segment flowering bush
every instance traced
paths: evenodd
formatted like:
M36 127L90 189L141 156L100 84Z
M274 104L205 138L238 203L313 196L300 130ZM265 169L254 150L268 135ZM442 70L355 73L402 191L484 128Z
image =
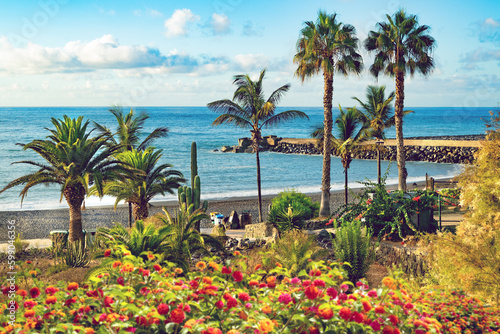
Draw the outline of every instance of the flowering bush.
M441 194L442 201L442 205L449 206L453 206L457 207L460 206L460 189L456 188L446 188L438 191L437 192L440 196Z
M288 269L278 266L269 272L260 270L249 276L241 265L228 263L221 265L213 261L197 263L195 272L187 273L171 264L163 267L156 263L128 255L115 263L108 273L101 275L82 286L75 283L60 283L55 286L44 286L33 277L33 287L27 290L18 288L13 303L3 303L0 319L1 333L140 333L255 333L343 333L347 332L380 333L416 333L420 330L439 334L441 326L436 320L424 314L431 312L427 307L412 303L412 297L401 286L400 282L389 277L384 280L384 288L371 291L365 284L358 282L350 295L346 293L351 283L343 281L343 272L334 264L329 265L323 262L311 262L310 272L302 271L295 277L290 277ZM9 308L15 309L16 321L10 323ZM2 292L8 294L11 288L5 287ZM30 265L22 265L28 270Z
M425 210L431 210L437 204L437 193L432 191L420 190L416 190L411 193L405 193L398 191L391 191L386 190L384 181L380 185L370 182L363 183L366 189L356 197L359 199L357 203L345 206L339 209L336 214L343 217L346 221L356 220L360 220L373 230L374 235L381 237L385 235L390 236L396 232L401 240L408 235L415 234L418 229L428 232L434 232L437 226L434 222L432 215L429 218L431 222L430 227L428 224L421 226L415 226L412 222L411 217L421 213Z
M462 291L453 291L450 293L439 291L431 291L427 293L422 293L419 298L414 298L416 303L427 306L429 311L424 313L425 316L435 318L441 323L443 332L450 333L484 333L496 331L500 330L500 311L498 308L485 306L481 301L475 298L469 297Z

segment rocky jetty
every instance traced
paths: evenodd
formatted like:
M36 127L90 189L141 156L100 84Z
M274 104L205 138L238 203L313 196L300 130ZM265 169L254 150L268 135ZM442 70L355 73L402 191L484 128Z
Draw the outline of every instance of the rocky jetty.
M474 154L478 148L473 145L470 147L456 147L451 145L449 146L406 146L405 156L407 161L421 161L443 163L453 163L470 164L474 159ZM322 154L322 147L319 147L314 139L298 139L282 138L274 136L268 136L263 138L260 144L260 150L288 154L294 154L317 155ZM475 141L484 140L485 135L464 135L460 136L446 136L424 137L418 137L404 138L407 140L445 140ZM240 138L237 146L224 146L221 151L223 152L244 153L249 153L253 152L249 138ZM362 151L355 155L355 159L377 159L377 152L375 148L367 145ZM384 160L396 161L396 146L385 145L381 151L381 159Z

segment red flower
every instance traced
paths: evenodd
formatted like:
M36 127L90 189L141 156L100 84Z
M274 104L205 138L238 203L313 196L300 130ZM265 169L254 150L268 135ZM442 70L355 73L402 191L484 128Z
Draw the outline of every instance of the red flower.
M327 307L319 310L319 314L323 319L328 320L332 318L333 316L333 312L331 308Z
M224 302L221 300L220 300L216 302L215 305L218 309L222 309L224 306Z
M370 328L371 326L373 330L378 331L381 329L381 326L379 322L375 321L374 321L370 324Z
M59 289L52 286L48 286L50 287L47 287L45 291L47 295L52 295L59 291Z
M227 300L227 306L229 309L237 306L238 304L237 300L233 298Z
M349 308L345 307L343 307L339 312L340 317L346 321L348 321L351 317L351 310Z
M324 281L320 279L317 279L315 280L311 283L315 286L325 287L325 283Z
M250 299L250 297L248 293L244 293L242 292L238 294L238 298L243 301L249 301Z
M319 293L319 291L317 287L313 285L311 285L305 289L305 294L308 299L314 299L318 297Z
M172 322L180 324L181 323L185 320L185 315L183 311L179 309L175 309L171 312L170 317L170 319Z
M113 303L114 301L112 297L108 296L106 296L104 300L105 307L110 307Z
M160 315L164 315L168 313L169 309L169 307L168 305L164 303L160 303L157 307L157 310Z
M223 265L221 272L223 274L231 274L232 271L231 268L224 266Z
M243 274L239 271L234 271L232 275L235 281L238 282L242 281L243 279Z
M117 278L117 284L122 285L123 287L124 283L124 278L121 276Z
M417 196L413 198L413 202L414 201L418 202L419 201L421 197L419 196Z
M329 296L333 299L337 297L338 293L336 289L332 287L328 287L330 288L327 288L326 292L328 296Z
M24 307L29 309L30 308L31 308L37 305L37 302L32 300L28 300L24 303Z
M375 308L375 313L380 314L386 313L385 312L385 310L383 306L379 305L378 304Z
M388 325L384 326L384 327L382 331L383 334L394 334L394 328L391 326Z
M279 302L285 304L285 305L291 302L292 302L292 298L291 298L290 294L286 293L284 293L280 295L278 299Z
M31 299L32 298L36 298L40 295L40 291L38 287L35 287L31 288L29 292L30 292Z
M310 276L321 276L322 273L321 272L319 269L311 269L309 273Z
M73 291L71 290L75 291L79 288L79 284L75 282L71 282L73 283L69 283L67 286L67 288L69 291Z
M370 302L368 301L362 301L362 305L365 312L369 312L372 308L372 306Z
M309 334L320 334L320 332L318 328L314 327L310 327L309 330Z
M106 249L104 253L104 257L109 257L111 254L111 250L110 249Z
M161 270L161 266L158 264L156 264L152 267L156 270L154 271L160 271Z
M399 320L397 316L395 315L391 315L388 317L390 322L395 326L397 326L397 325L399 322Z
M352 319L357 323L361 323L359 324L363 323L364 319L364 318L363 314L362 314L358 312L354 312L352 316Z

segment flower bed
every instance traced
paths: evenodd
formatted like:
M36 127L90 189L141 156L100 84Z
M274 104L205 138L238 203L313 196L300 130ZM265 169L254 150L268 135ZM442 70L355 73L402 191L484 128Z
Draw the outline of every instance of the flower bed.
M116 260L108 272L93 279L86 285L80 286L76 283L60 283L54 286L44 286L37 279L31 264L23 264L23 275L31 276L33 284L27 289L15 288L15 298L12 303L3 303L0 319L0 333L151 333L254 333L331 333L359 332L368 333L440 333L444 327L435 319L443 319L448 309L435 307L442 304L441 297L433 301L431 294L413 296L408 294L399 280L388 277L384 279L382 289L370 289L361 282L354 284L343 281L343 273L335 263L312 262L309 272L303 271L296 277L289 277L288 270L277 264L274 270L267 272L256 268L256 274L248 275L237 257L234 264L221 265L211 261L197 263L195 272L186 273L170 264L163 266L153 262L156 256L150 254L145 264L142 259L128 255ZM487 318L481 317L481 328L498 329L498 315ZM11 287L3 287L4 301L10 299ZM11 321L9 308L15 310L15 322Z

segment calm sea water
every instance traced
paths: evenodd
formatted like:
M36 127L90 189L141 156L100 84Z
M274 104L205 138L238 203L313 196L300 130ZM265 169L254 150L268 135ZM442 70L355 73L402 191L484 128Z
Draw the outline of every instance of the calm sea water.
M147 111L151 117L146 124L145 133L163 125L169 128L169 136L156 141L155 146L164 150L162 161L171 164L188 178L190 173L190 148L192 140L198 144L198 166L202 184L202 197L206 199L218 199L256 195L256 180L255 155L213 152L225 145L236 145L238 138L250 136L249 131L228 126L211 127L211 122L218 116L204 107L145 107L136 109ZM74 118L82 115L87 119L106 125L112 129L116 127L115 120L106 107L78 107L20 108L0 108L0 190L11 180L35 170L32 166L12 163L23 160L40 160L33 151L24 151L15 143L27 143L35 139L44 139L48 134L47 128L52 128L50 117L61 118L64 114ZM265 152L261 156L262 185L264 194L274 194L285 189L297 189L303 192L320 192L322 156L289 155ZM404 118L404 133L405 137L448 135L481 134L485 131L483 119L489 119L489 111L494 108L409 108L416 112ZM60 202L60 189L56 186L36 186L30 190L21 207L20 186L0 194L0 210L47 209L67 206L64 200ZM298 109L307 113L311 120L290 122L271 129L265 129L263 135L273 134L284 137L309 137L312 126L323 121L323 108L283 108L279 110ZM418 162L407 162L409 182L422 181L426 173L437 178L454 176L460 172L460 165ZM361 186L357 181L376 178L376 161L354 160L348 172L352 187ZM342 189L344 177L341 162L337 157L332 159L332 189ZM86 206L113 204L114 198L99 199L94 197L86 200ZM397 183L397 166L392 162L387 183ZM388 138L395 138L395 132L390 128L387 132ZM163 198L157 196L156 200L175 199L173 195ZM389 166L389 162L382 162L383 170Z

